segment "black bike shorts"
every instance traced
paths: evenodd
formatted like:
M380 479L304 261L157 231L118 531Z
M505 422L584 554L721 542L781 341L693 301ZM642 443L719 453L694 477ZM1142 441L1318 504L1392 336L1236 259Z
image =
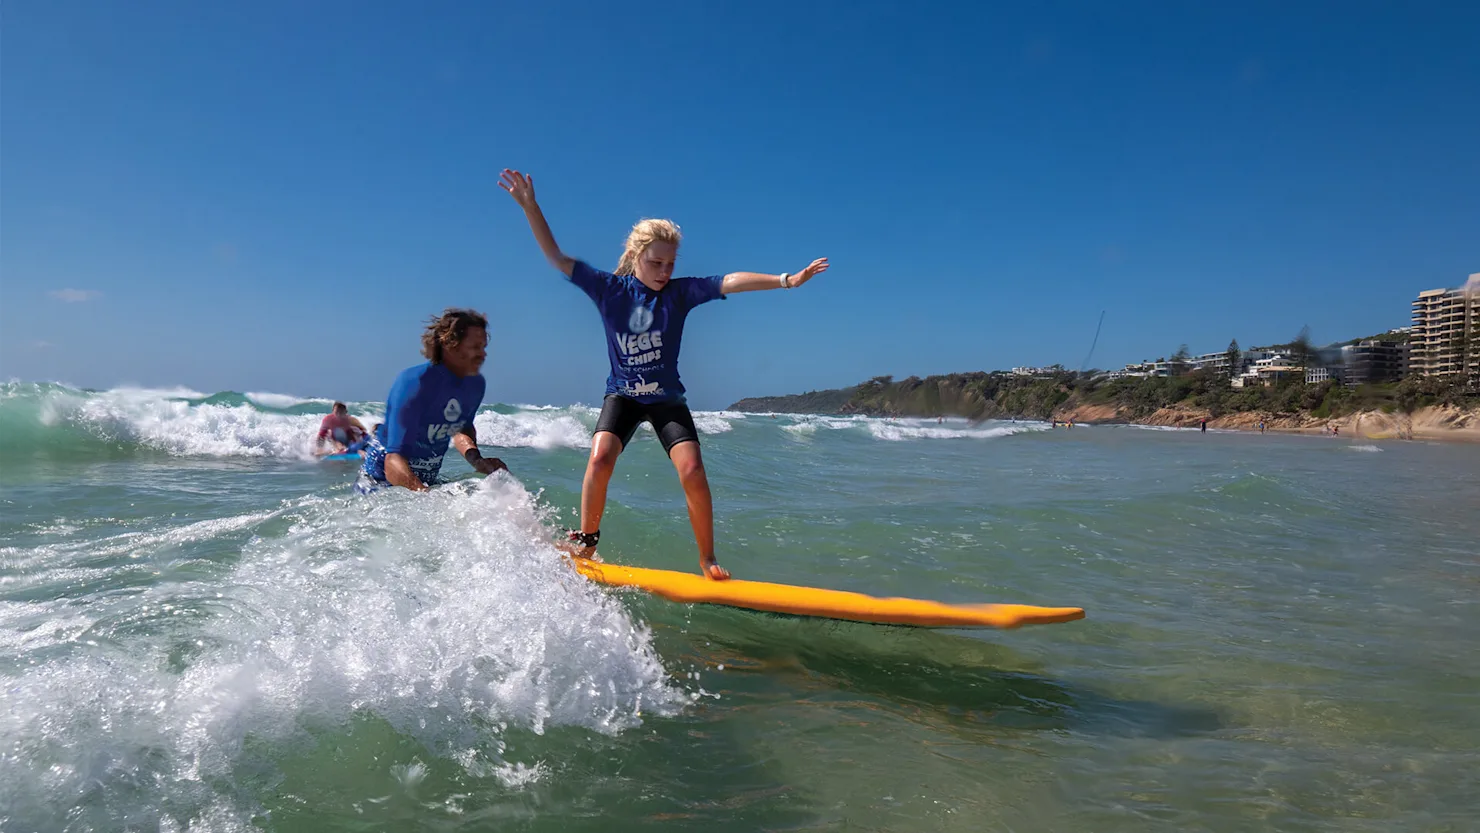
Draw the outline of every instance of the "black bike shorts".
M622 442L624 450L629 443L640 423L649 421L666 451L669 455L675 445L688 441L698 442L698 434L689 408L683 402L663 402L647 404L616 394L607 394L594 433L607 432L615 434Z

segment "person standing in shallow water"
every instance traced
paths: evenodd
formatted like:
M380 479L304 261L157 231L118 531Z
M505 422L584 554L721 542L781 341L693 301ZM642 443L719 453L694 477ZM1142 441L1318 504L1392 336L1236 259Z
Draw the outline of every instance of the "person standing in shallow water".
M505 168L499 185L520 205L545 258L595 302L605 327L610 371L582 486L580 530L569 534L575 556L594 557L609 483L617 459L629 443L640 423L649 422L672 461L683 489L704 575L719 581L731 576L718 562L714 553L712 497L702 459L698 437L678 373L679 350L686 316L695 307L739 292L798 288L829 268L826 258L817 259L795 275L740 272L701 278L672 278L681 237L678 227L668 220L644 219L633 227L615 272L607 273L562 253L535 198L532 177Z

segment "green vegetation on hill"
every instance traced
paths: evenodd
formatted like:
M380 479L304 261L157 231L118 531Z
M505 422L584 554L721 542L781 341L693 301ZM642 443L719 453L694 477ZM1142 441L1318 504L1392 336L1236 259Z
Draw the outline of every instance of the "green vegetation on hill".
M876 377L853 387L798 395L743 399L730 407L735 410L810 413L935 416L947 414L976 418L1023 416L1045 417L1069 398L1075 374L1063 373L1045 379L1000 373L972 372L895 381L889 376Z
M1269 386L1232 387L1227 378L1209 370L1168 377L1125 377L1111 380L1089 374L1061 371L1045 376L1026 376L997 372L960 373L895 381L889 376L876 377L851 388L812 392L800 395L744 399L730 406L737 411L918 416L954 415L972 419L1009 418L1049 419L1056 411L1087 405L1113 406L1125 419L1140 419L1166 407L1184 407L1206 410L1213 418L1236 413L1299 414L1323 418L1370 410L1410 412L1431 405L1453 405L1466 408L1480 408L1480 395L1460 381L1436 377L1411 376L1399 382L1349 388L1331 381L1311 384L1289 379Z
M1373 341L1398 344L1411 342L1411 334L1408 332L1389 331L1384 333L1352 339L1347 341L1341 342L1338 346L1354 345L1364 341Z
M844 388L810 392L801 394L767 397L746 398L731 408L734 410L764 413L768 412L777 413L835 414L844 412L856 388Z

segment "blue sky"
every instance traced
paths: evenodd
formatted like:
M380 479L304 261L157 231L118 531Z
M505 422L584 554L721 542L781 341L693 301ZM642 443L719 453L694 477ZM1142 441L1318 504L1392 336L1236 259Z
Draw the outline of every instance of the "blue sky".
M1459 284L1480 266L1480 6L1456 3L1048 3L999 8L966 3L314 3L9 3L0 62L0 377L379 399L398 370L416 362L421 322L447 305L471 305L491 315L490 399L509 402L599 402L606 370L599 320L589 301L543 262L516 206L495 184L503 166L529 171L561 245L570 253L611 269L629 225L641 216L670 216L686 230L679 274L795 270L827 255L833 270L799 291L744 294L693 313L681 365L692 403L711 409L743 397L849 385L868 378L1083 361L1101 310L1108 311L1093 365L1107 367L1172 353L1184 341L1195 353L1289 339L1305 324L1321 342L1402 326L1418 290Z

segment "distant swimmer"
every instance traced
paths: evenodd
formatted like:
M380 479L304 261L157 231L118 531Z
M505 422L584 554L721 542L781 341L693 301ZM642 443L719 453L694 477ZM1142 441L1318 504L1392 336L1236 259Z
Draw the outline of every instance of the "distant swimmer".
M1207 419L1203 418L1201 421L1201 432L1206 434L1207 428Z
M486 358L487 320L480 312L464 309L449 309L429 323L422 335L422 354L429 360L399 373L387 397L383 424L369 436L356 489L364 494L391 485L422 492L439 481L440 469L450 443L476 471L486 475L508 468L500 459L481 456L473 420L483 400L486 384L480 370Z
M368 433L363 424L356 418L348 415L346 403L335 401L330 413L323 418L317 435L318 453L322 454L343 453L346 447L362 440Z
M696 307L740 292L798 288L829 268L826 258L816 259L796 274L730 273L722 276L673 278L681 237L678 226L668 220L644 219L633 226L615 272L604 272L561 251L536 199L532 177L505 168L499 185L520 205L539 246L548 261L596 303L604 325L610 369L602 410L597 422L582 487L580 528L569 533L575 556L594 557L609 484L617 460L642 422L650 422L680 479L699 554L701 574L720 581L731 576L717 561L714 550L712 496L700 450L699 439L678 372L679 347L687 315Z

